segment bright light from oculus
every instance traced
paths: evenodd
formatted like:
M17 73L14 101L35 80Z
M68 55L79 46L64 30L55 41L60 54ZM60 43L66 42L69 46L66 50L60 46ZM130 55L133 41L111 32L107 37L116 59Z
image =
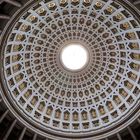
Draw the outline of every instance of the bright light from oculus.
M61 59L61 60L63 64L63 66L70 70L75 71L80 70L87 64L88 60L88 52L85 47L79 44L70 44L66 46L62 49L61 56L60 55Z

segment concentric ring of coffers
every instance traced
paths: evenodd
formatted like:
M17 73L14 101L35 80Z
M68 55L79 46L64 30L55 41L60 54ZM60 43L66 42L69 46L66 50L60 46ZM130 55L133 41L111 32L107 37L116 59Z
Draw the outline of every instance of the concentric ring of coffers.
M118 122L131 113L132 108L135 109L135 106L139 99L140 87L140 75L139 71L140 65L140 45L139 24L130 12L116 2L109 0L73 0L69 1L65 0L55 0L48 2L42 1L38 4L24 13L13 27L6 44L4 52L4 74L13 104L15 104L27 117L31 117L33 122L41 124L44 127L49 127L55 130L66 132L81 132L94 131L100 128L103 130L113 125L113 122ZM87 67L82 70L82 71L75 73L65 70L58 59L61 48L69 42L79 42L83 44L89 49L90 55L90 61Z

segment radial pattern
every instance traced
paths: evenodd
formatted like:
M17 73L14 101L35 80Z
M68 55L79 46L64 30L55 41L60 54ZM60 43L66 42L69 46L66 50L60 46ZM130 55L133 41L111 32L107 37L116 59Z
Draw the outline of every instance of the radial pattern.
M18 110L29 118L34 123L38 124L45 129L50 128L54 131L70 133L68 132L74 132L78 135L81 132L85 132L90 131L95 132L100 131L113 126L115 122L120 122L132 113L135 108L140 96L140 69L140 24L135 20L134 16L116 1L108 0L55 0L48 2L44 0L30 8L20 16L14 26L12 26L9 36L6 42L4 53L4 77L6 78L9 96L15 106L17 106ZM60 57L62 48L71 43L77 43L85 46L88 52L88 56L89 60L86 66L82 69L78 71L73 71L65 69L61 62Z

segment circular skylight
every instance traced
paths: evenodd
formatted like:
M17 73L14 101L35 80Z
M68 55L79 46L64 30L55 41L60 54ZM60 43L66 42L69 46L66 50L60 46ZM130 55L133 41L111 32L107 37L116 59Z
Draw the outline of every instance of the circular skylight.
M61 56L60 55L62 63L67 69L73 70L71 71L76 71L81 69L87 64L88 58L88 53L87 51L82 45L78 44L70 44L66 46L62 49Z

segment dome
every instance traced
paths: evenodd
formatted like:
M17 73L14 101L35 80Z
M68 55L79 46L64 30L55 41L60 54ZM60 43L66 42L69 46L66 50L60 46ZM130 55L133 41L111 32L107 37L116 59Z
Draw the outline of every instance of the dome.
M21 8L20 2L13 2L9 1L6 3L19 7L11 17L8 22L1 22L5 24L1 36L1 86L1 96L4 104L10 111L15 118L24 126L32 132L43 137L55 140L71 139L80 140L84 139L89 140L93 139L98 140L107 138L117 133L117 137L122 138L118 133L128 127L134 140L136 137L129 126L139 117L140 95L140 31L139 10L128 2L117 0L54 0L26 1ZM2 19L9 18L2 16ZM6 9L10 9L7 5ZM137 5L136 1L134 4Z

